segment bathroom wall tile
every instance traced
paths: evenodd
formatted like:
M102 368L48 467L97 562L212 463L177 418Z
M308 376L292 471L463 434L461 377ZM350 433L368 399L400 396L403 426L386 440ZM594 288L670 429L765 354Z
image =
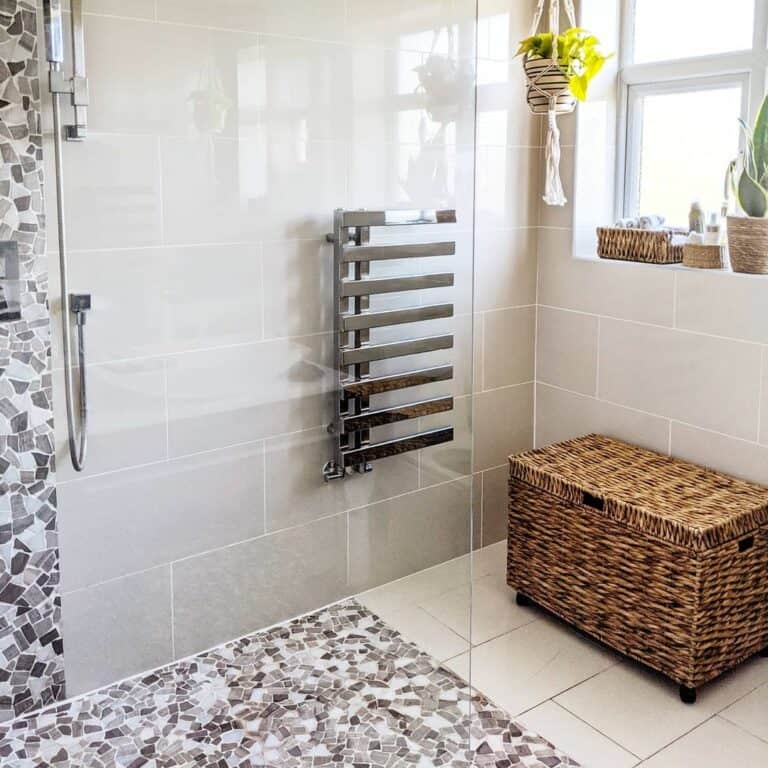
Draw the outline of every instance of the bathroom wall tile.
M83 0L83 5L84 13L89 14L105 14L133 18L154 19L155 13L155 4L154 0L134 0L128 5L122 0ZM62 0L62 8L67 12L70 8L70 0Z
M168 358L168 393L170 454L176 456L246 442L310 428L329 423L332 413L331 390L334 384L332 337L328 334L176 355Z
M268 242L264 244L264 330L266 338L281 338L333 330L333 247L323 240L296 240L282 242Z
M257 245L217 245L71 253L69 258L71 291L92 293L93 303L86 330L89 362L109 361L255 341L262 339L261 248ZM62 366L59 302L54 306L54 366ZM52 276L51 284L54 295L58 294L58 276Z
M377 0L357 0L349 9L347 20L347 39L360 44L419 51L445 56L470 58L474 56L475 44L475 3L471 0L391 0L385 4Z
M65 666L68 696L74 696L124 678L155 668L173 659L172 643L170 566L164 566L89 588L65 594L63 598L63 629L66 645Z
M537 387L536 404L536 447L542 447L557 442L593 433L600 433L667 454L669 442L669 421L664 418L643 413L589 397L555 388L539 383Z
M465 396L454 399L454 408L452 412L432 415L419 420L417 430L421 431L450 426L454 428L454 437L453 441L422 450L420 454L420 486L424 487L463 477L472 473L472 396Z
M768 448L749 442L672 422L672 455L720 471L757 483L768 485Z
M538 229L532 228L511 230L491 230L477 229L474 261L475 263L475 309L478 311L536 304L537 244Z
M761 358L761 348L755 345L650 326L604 319L601 323L599 387L600 397L615 403L629 406L737 437L756 440Z
M268 532L302 524L372 502L411 491L418 487L418 456L414 453L394 457L376 462L374 471L366 474L351 474L342 482L322 483L322 467L332 456L333 439L322 426L315 430L277 437L266 441L266 524Z
M536 226L538 221L537 175L539 151L526 148L492 147L479 147L477 151L476 225L478 230L501 229Z
M535 339L536 335L536 308L526 307L487 312L484 316L484 389L492 389L532 381L534 377Z
M478 22L478 56L502 60L513 59L519 46L518 41L529 34L531 21L535 7L535 0L520 0L514 3L507 0L478 0L477 6Z
M768 304L768 280L752 275L717 273L708 274L703 271L691 270L679 270L677 276L677 297L676 326L682 328L717 335L764 343L768 342L768 313L764 310Z
M205 0L157 0L157 12L159 20L195 25L234 29L328 40L338 40L343 37L345 5L344 0L287 0L278 4L271 0L217 0L215 7Z
M471 479L464 479L426 489L350 512L349 519L350 586L352 592L359 592L402 577L464 554L470 550Z
M160 180L157 141L154 137L91 133L87 142L69 142L65 144L63 156L64 162L66 205L70 250L88 249L121 248L157 245L161 239L160 202ZM49 171L48 178L53 178Z
M164 237L169 244L241 242L265 239L273 240L322 238L332 229L332 210L345 205L345 147L338 141L269 141L262 130L259 135L236 140L225 138L163 139L162 147Z
M328 604L345 596L349 591L346 584L346 516L339 515L330 518L178 562L173 564L174 631L177 656L184 656Z
M538 307L537 339L537 380L589 395L595 395L597 379L598 327L599 319L595 316L563 311L546 307Z
M153 359L91 366L87 368L88 418L88 450L85 474L90 475L163 460L167 456L166 431L165 377L163 359ZM69 457L63 370L54 374L54 385L57 396L54 400L54 419L60 427L56 432L57 442L57 476L60 481L79 476L72 467ZM75 389L79 392L79 369L74 370ZM78 424L79 399L75 405L75 417Z
M572 234L570 230L554 230L540 229L539 234L539 303L544 305L587 312L660 325L672 326L673 312L674 272L656 266L572 257Z
M510 454L530 449L533 445L533 383L516 386L480 393L475 396L474 427L474 470L478 471L494 468L505 464Z
M500 467L486 471L482 473L482 546L484 547L506 539L508 523L508 508L509 492L508 488L509 466L505 464Z
M61 511L60 530L63 586L69 591L260 535L264 532L263 501L263 446L259 443L136 469L62 483L58 490Z

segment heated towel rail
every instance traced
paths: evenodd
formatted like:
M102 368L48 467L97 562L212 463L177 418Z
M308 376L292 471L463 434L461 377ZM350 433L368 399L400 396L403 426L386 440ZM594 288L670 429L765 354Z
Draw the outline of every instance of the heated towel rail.
M453 334L426 335L415 339L372 344L369 333L375 328L449 318L454 314L453 303L429 303L400 309L370 310L370 296L454 286L454 273L448 272L388 277L370 277L371 262L455 255L455 242L370 245L370 228L456 223L455 210L415 210L367 211L338 209L334 215L334 231L326 237L334 246L334 306L338 392L334 422L329 427L333 442L333 458L322 467L325 481L347 477L348 471L369 472L372 461L452 441L454 436L453 427L447 426L378 442L372 441L371 429L453 410L453 397L445 396L390 407L371 409L371 396L453 379L453 365L443 365L391 375L371 376L371 363L453 348Z

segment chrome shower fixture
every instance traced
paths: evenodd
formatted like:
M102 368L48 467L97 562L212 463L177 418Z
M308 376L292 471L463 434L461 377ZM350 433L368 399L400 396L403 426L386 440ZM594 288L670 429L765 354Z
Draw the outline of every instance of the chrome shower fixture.
M82 0L70 0L70 12L72 32L72 77L66 77L62 69L65 57L61 0L43 0L46 52L49 69L50 91L52 95L53 135L61 300L61 314L65 391L69 452L74 470L83 471L87 449L87 418L88 414L84 328L86 313L92 307L90 294L69 294L69 285L64 195L63 138L72 141L82 141L87 135L88 82L85 70L85 51ZM73 317L76 325L79 384L79 431L75 416L72 351L71 346L71 321ZM61 128L61 95L70 95L74 113L74 124Z

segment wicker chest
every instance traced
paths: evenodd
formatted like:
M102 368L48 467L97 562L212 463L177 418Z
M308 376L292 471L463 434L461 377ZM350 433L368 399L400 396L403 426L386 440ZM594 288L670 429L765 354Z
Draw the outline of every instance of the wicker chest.
M680 685L681 698L688 703L695 701L696 688L768 646L768 489L599 435L590 435L511 457L507 583L518 591L518 602L534 601L595 638L671 678Z

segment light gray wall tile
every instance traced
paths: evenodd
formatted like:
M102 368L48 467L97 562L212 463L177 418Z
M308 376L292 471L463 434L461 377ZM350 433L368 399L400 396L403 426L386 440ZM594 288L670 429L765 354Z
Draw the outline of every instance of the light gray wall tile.
M101 686L154 668L173 659L172 641L170 567L164 566L89 588L63 595L63 629L65 641L65 664L67 695L74 696Z
M678 327L710 334L764 343L768 342L768 280L759 276L716 272L708 273L702 270L680 270L677 275L677 298L676 323Z
M672 427L672 455L753 482L768 485L768 448L756 444L673 422Z
M669 421L665 418L640 412L589 397L555 388L539 383L537 387L536 406L536 446L540 447L592 433L600 433L664 453L668 452L669 436Z
M475 310L480 311L526 305L536 304L537 243L538 231L535 227L511 230L490 230L478 229L476 233L475 262Z
M420 483L421 487L437 484L469 475L472 471L472 396L454 398L454 410L448 413L436 414L420 419L417 426L420 431L449 426L454 427L454 440L449 442L420 451Z
M535 344L536 332L536 310L533 306L487 312L484 316L483 389L491 389L528 382L534 379Z
M426 489L350 512L349 525L350 586L353 592L359 592L399 578L468 552L470 547L471 479L464 479Z
M599 395L603 399L746 439L756 439L761 359L761 348L755 345L657 327L604 319L601 323Z
M331 334L267 342L239 347L217 349L173 356L168 361L169 438L171 456L177 456L247 442L266 437L302 430L329 423L332 415L333 358Z
M60 534L63 586L69 591L235 542L261 535L264 531L263 500L263 447L259 443L136 469L61 484L58 490L61 511Z
M374 471L366 474L351 474L342 482L323 483L321 477L322 466L332 457L332 439L325 428L280 437L266 441L266 523L268 532L301 524L416 489L419 475L417 454L413 453L376 462Z
M539 304L667 326L672 326L673 314L674 272L657 266L592 259L574 258L572 254L572 232L568 230L553 230L541 229L539 233Z
M508 485L509 473L509 468L507 464L502 466L482 473L482 546L488 546L507 538L509 495Z
M599 319L595 316L552 309L548 307L539 307L537 327L537 379L543 382L586 394L592 395L596 394L598 347L598 333Z
M84 473L90 475L160 461L167 457L164 360L160 359L144 360L88 366L87 375L89 455ZM80 475L74 471L70 462L67 429L58 429L57 434L57 463L59 480L68 480ZM66 409L64 397L57 397L54 402L54 416L57 424L66 425ZM63 370L54 373L54 384L56 393L64 393L64 381ZM79 377L79 369L74 369L75 383ZM75 417L79 408L75 405Z
M539 181L540 151L522 147L478 147L477 152L476 225L479 230L498 229L508 230L515 228L536 226L538 222L538 197L537 192Z
M333 602L346 594L346 518L344 514L212 552L173 564L174 632L177 656L185 656L247 633Z
M474 423L474 470L479 471L500 466L506 462L510 454L526 450L533 446L533 383L479 393L475 396Z

